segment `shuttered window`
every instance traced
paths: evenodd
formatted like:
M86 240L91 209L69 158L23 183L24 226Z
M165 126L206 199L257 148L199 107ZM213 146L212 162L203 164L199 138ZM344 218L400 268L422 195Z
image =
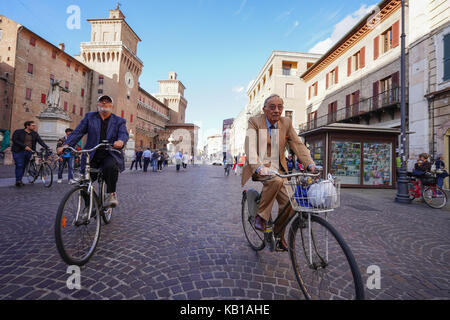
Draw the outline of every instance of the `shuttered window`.
M448 34L444 36L444 73L443 80L445 81L450 80L450 34Z

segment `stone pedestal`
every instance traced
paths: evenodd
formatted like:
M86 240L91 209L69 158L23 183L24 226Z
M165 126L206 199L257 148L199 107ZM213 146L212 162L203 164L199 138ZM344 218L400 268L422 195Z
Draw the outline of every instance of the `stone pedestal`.
M65 130L70 127L71 123L71 119L62 109L49 107L44 111L37 117L39 119L38 132L41 137L54 153L56 149L57 141L61 138L65 136Z
M167 145L167 153L169 157L169 163L171 163L173 162L173 158L175 154L175 145L173 143L175 140L171 135L168 140L170 142Z
M10 147L6 149L5 148L4 155L3 165L13 165L14 163L12 154L11 147Z
M132 130L130 130L129 137L129 139L126 145L125 152L125 161L127 162L131 162L134 160L135 154L135 144L134 135L132 132Z

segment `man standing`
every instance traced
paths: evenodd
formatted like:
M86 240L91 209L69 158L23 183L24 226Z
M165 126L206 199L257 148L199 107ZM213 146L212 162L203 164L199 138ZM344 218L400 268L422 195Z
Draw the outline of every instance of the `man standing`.
M57 184L58 182L58 184L62 183L62 178L65 165L67 164L68 170L68 174L69 184L73 183L74 182L73 177L73 155L70 153L66 153L61 156L62 160L59 161L58 178ZM73 130L69 128L65 130L66 135L58 141L57 145L57 149L64 145L66 141L69 136L73 131Z
M152 159L151 157L152 165L152 170L153 172L157 172L158 161L159 155L157 151L155 150L152 154Z
M135 153L135 158L132 163L130 169L131 172L133 169L134 164L137 172L138 169L138 163L141 170L142 168L142 157L143 155L142 148L139 148Z
M144 164L144 172L147 172L149 164L151 160L152 154L149 147L143 152Z
M303 164L311 171L315 171L315 164L311 157L310 152L301 141L293 127L291 119L286 117L281 117L284 107L284 101L277 95L272 95L265 101L263 110L264 114L249 119L247 137L245 143L245 151L248 156L242 175L242 187L246 184L250 178L257 180L264 180L267 176L271 176L271 170L278 170L284 174L288 172L288 169L284 153L287 143ZM277 200L279 207L279 214L289 201L289 198L284 186L285 179L275 177L263 183L264 184L258 212L255 221L255 229L264 232L267 221L269 221L274 201ZM284 215L278 219L277 224L273 227L276 234L293 212L292 209L284 213ZM281 232L281 238L277 242L277 251L287 251L288 249L284 236L284 228ZM278 154L272 154L272 152L278 152Z
M182 154L179 150L175 155L174 158L175 156L176 166L176 171L180 171L180 169L182 162L183 155Z
M85 147L88 150L93 148L102 142L107 141L112 145L114 149L121 150L121 152L112 152L102 148L92 152L90 155L91 162L90 164L92 168L101 168L104 180L107 186L107 197L104 205L107 208L115 208L118 204L116 189L119 173L124 171L125 167L124 155L122 150L129 139L128 131L126 125L126 120L113 114L113 99L106 94L98 98L98 112L87 113L85 117L74 131L68 138L65 146L58 149L58 154L62 153L64 148L68 146L74 147L86 133L88 135ZM97 179L94 173L92 178Z
M12 142L13 140L12 152L15 164L16 187L21 187L25 185L22 182L24 171L28 164L31 158L32 154L36 148L36 143L39 143L44 149L50 149L41 138L36 131L36 124L32 121L28 121L24 123L24 129L17 130L13 133Z

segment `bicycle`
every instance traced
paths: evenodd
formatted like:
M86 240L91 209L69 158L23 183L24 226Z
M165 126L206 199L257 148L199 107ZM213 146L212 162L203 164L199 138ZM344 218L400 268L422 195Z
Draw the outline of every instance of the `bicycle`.
M225 163L224 171L224 175L227 177L229 176L231 169L231 164L227 163Z
M242 221L245 235L252 249L256 251L261 251L268 245L271 252L276 251L276 243L281 240L281 231L292 221L288 237L288 251L297 281L304 296L307 300L320 299L348 299L363 300L365 295L361 275L355 259L350 249L341 236L328 221L328 213L339 207L340 203L340 182L332 180L331 175L328 180L319 179L321 174L299 173L284 175L272 171L273 176L262 180L255 180L263 183L277 176L284 179L284 184L290 200L280 213L279 218L290 208L294 211L277 233L273 232L278 218L274 222L271 217L264 233L255 229L254 224L262 194L255 190L244 190L242 201ZM321 196L319 191L324 191L333 191L330 196ZM317 196L307 194L315 188ZM323 219L319 214L325 214Z
M423 199L426 204L430 207L434 209L439 209L443 208L446 204L448 199L446 194L437 184L436 178L435 174L429 173L424 175L424 177L418 178L414 176L410 173L407 174L410 176L410 181L408 185L409 195L411 200L419 199Z
M40 152L32 151L32 156L25 169L25 176L30 184L34 184L37 179L41 176L41 180L46 188L50 188L53 182L53 172L51 168L45 159L49 153L49 151L45 149L41 149Z
M100 148L106 148L108 151L121 152L112 148L111 144L103 142L90 150L84 150L78 151L70 147L65 151L69 150L77 154L85 154L87 158L85 172L75 187L64 196L60 204L58 209L54 227L56 244L59 253L62 259L69 265L84 266L90 259L94 253L100 237L101 223L99 217L100 215L105 225L109 224L111 221L113 209L104 207L106 196L106 184L100 169L91 168L89 152L90 153ZM98 193L94 187L95 179L92 179L92 174L96 174L98 183ZM74 235L70 235L73 230Z
M48 155L47 162L53 171L57 170L59 166L60 157L58 155L54 154L51 152L49 152Z

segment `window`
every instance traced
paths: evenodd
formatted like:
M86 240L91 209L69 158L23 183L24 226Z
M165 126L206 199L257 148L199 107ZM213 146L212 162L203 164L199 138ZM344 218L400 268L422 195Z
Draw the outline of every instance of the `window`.
M85 93L84 89L81 89L81 97L84 97L84 93Z
M122 109L121 114L121 118L124 118L124 111Z
M83 107L81 107L80 110L80 116L83 116Z
M75 114L76 112L76 105L73 105L72 113Z
M52 52L52 58L55 59L56 59L57 53L55 50Z
M273 72L273 66L271 66L269 70L269 78L272 76Z
M444 73L443 80L445 81L450 80L450 33L444 36Z
M328 105L328 124L333 123L337 121L337 101L334 102Z
M308 62L307 65L307 69L308 69L314 65L314 63L310 62Z
M104 77L103 76L99 76L99 85L103 85L104 83Z
M313 92L313 96L317 96L318 94L318 82L317 82L313 84L312 87Z
M36 44L36 39L33 37L31 37L30 40L30 44L31 46L35 46Z
M33 64L29 63L28 66L28 72L29 74L33 74Z
M26 100L31 100L32 90L32 89L27 88L26 91Z
M68 91L69 87L69 82L67 81L65 81L65 89L67 89Z
M0 41L2 38L2 34L3 32L0 28Z
M103 94L103 89L98 89L98 94Z
M64 111L66 111L67 113L68 109L68 103L66 100L64 103Z
M130 119L130 123L133 123L133 114L131 114Z
M353 71L356 71L360 69L360 52L358 52L354 55L353 55L352 59L353 61L352 66L353 64Z
M44 104L46 103L46 94L41 94L41 103Z
M292 84L286 84L285 91L285 97L288 98L293 98L295 97L294 92L294 85Z
M290 76L291 74L292 64L283 62L283 64L282 68L283 72L282 74L286 76Z
M285 111L285 117L290 118L292 122L293 118L293 111Z
M392 28L390 28L384 32L381 36L380 38L381 40L381 54L383 54L389 51L392 47Z
M79 70L79 65L75 65L75 72L78 72Z
M69 59L68 61L67 59L66 66L70 68L71 63Z

